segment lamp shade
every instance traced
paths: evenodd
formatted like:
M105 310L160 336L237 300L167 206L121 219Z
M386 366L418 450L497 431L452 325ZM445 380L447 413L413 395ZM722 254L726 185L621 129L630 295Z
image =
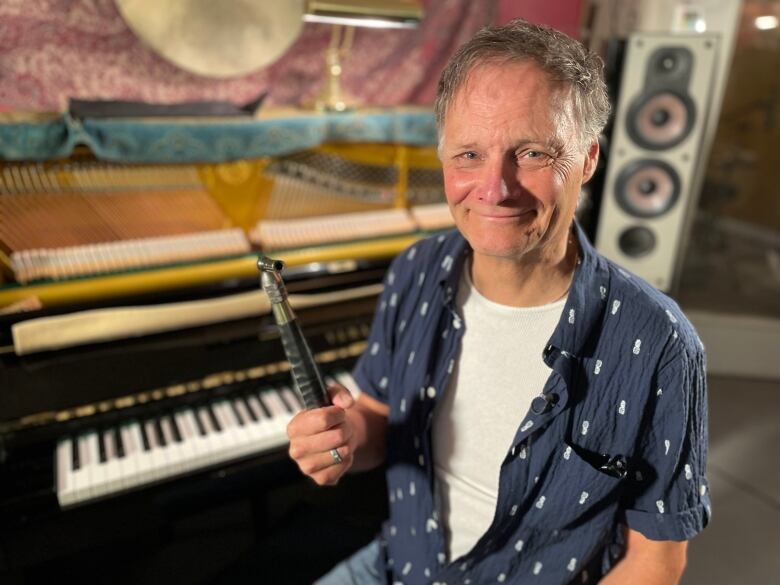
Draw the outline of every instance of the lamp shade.
M303 0L285 0L281 2L268 2L252 0L120 0L115 0L120 13L131 30L157 53L180 68L205 77L224 78L248 74L277 60L297 38L302 28Z
M304 21L340 25L382 28L412 28L417 26L424 16L424 12L419 2L415 0L307 0L305 6Z

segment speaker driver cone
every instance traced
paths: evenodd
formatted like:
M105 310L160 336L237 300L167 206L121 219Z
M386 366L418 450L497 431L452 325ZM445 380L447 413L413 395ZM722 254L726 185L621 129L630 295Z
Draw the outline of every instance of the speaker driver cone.
M656 246L656 238L654 233L649 229L643 226L633 226L623 231L619 238L619 248L628 256L634 258L639 258L648 254L654 250Z
M643 148L658 150L670 148L680 143L690 134L695 122L695 105L689 96L668 90L664 90L640 96L632 105L627 114L627 130L633 141Z
M625 212L633 216L648 218L664 214L675 204L680 194L680 183L678 174L670 165L665 162L657 160L639 160L628 164L622 170L616 180L615 196L618 203Z

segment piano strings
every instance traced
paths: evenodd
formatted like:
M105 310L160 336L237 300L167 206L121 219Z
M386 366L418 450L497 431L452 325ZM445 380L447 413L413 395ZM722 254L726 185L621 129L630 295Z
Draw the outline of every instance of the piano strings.
M68 279L245 255L254 249L275 250L328 244L445 228L452 224L443 201L440 171L429 154L415 154L417 167L399 163L399 147L374 146L357 148L353 145L335 148L328 146L271 160L262 164L187 165L126 165L81 159L47 163L5 163L0 174L0 261L9 277L21 284ZM248 194L254 207L237 218L232 202L247 198L246 193L232 197L214 193L213 171L234 186L268 192Z

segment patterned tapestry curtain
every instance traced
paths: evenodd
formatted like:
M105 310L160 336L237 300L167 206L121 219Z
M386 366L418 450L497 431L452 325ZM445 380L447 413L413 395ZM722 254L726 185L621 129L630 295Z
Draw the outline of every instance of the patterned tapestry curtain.
M243 105L268 90L267 105L300 105L314 100L324 76L324 51L330 39L330 26L307 23L293 46L275 63L252 74L227 80L211 79L186 72L163 59L136 37L124 22L112 0L6 0L0 4L0 111L64 111L68 98L130 100L157 103L175 103L199 100L219 100ZM452 51L480 28L494 20L497 0L424 0L425 18L419 29L407 30L356 29L352 50L343 60L343 86L347 92L365 106L389 106L405 104L432 105L439 72Z

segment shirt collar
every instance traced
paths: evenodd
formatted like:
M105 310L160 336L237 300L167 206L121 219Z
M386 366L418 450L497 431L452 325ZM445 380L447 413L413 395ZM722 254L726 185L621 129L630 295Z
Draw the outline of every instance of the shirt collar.
M602 320L606 308L610 282L610 274L605 261L593 247L579 224L575 220L573 230L578 242L580 255L562 316L548 344L559 350L578 357L585 355L589 351L588 342L594 329ZM452 233L453 239L449 248L449 262L445 259L439 274L439 284L445 289L445 297L448 304L453 300L470 247L461 233L454 229Z
M452 239L448 247L449 251L442 262L439 273L438 280L440 286L444 289L445 299L447 305L451 305L454 299L454 294L458 287L463 269L466 264L465 260L470 252L470 247L465 239L458 230L451 231Z
M574 274L571 286L561 319L550 340L549 345L578 357L587 355L590 350L588 344L594 330L603 319L610 287L610 274L606 262L593 247L579 224L575 220L573 232L578 241L580 256Z

